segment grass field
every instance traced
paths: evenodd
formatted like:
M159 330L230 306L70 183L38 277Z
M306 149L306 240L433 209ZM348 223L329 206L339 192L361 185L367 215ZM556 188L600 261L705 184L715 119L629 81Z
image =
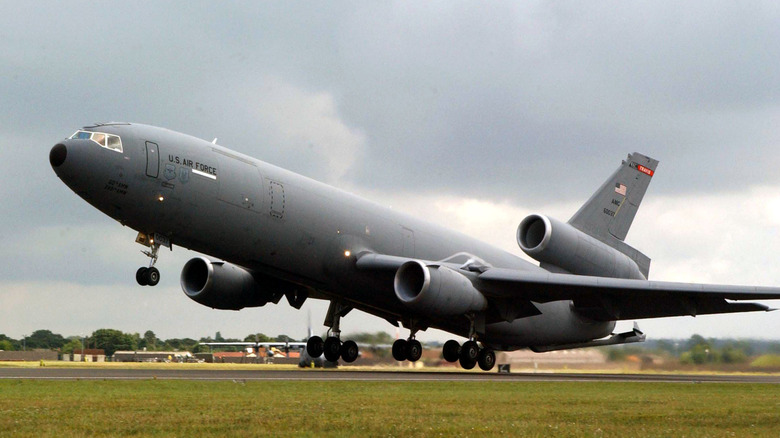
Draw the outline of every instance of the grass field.
M62 381L0 380L0 436L221 436L250 435L357 436L721 436L780 436L780 388L776 385L728 384L708 384L541 382L364 382L330 381L316 382L282 381L254 382L147 380L143 381Z

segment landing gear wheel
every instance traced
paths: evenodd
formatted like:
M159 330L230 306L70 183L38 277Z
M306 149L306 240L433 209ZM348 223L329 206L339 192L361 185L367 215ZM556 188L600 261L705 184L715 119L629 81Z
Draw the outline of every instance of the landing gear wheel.
M422 347L420 342L414 339L412 339L407 341L406 350L406 357L410 362L415 362L421 358L422 352Z
M496 357L494 351L490 348L483 348L479 353L477 362L478 362L480 368L484 371L490 371L494 366L496 361Z
M462 345L459 357L459 361L461 366L465 369L471 369L476 366L479 353L479 347L475 341L467 341Z
M159 283L160 279L160 274L158 269L154 267L149 267L146 271L145 275L147 284L150 286L155 286Z
M393 343L392 348L392 354L393 358L397 361L402 361L406 360L407 341L403 339L398 339Z
M143 286L147 286L148 284L148 280L146 275L149 268L143 267L142 267L137 270L136 275L136 280L139 285Z
M335 362L339 359L341 352L341 342L339 338L333 337L328 337L324 343L324 353L325 359L331 362Z
M321 337L317 336L312 336L307 340L306 349L307 354L313 358L318 358L323 354L324 348L324 342Z
M340 353L341 357L345 362L349 363L353 362L357 359L359 352L357 344L353 340L348 340L343 343L340 348Z
M443 357L446 361L451 363L459 360L459 354L461 346L457 341L453 340L449 340L444 344L442 352Z

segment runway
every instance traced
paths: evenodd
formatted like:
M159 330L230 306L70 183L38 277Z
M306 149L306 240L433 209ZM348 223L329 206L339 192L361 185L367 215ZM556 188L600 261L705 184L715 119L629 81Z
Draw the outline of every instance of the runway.
M475 381L530 382L566 381L573 382L649 382L704 383L749 383L780 384L780 375L707 374L703 375L669 374L612 374L590 373L495 373L436 371L418 371L330 370L267 370L261 369L251 370L153 369L75 368L61 368L47 367L25 368L0 368L0 379L51 380L149 380L154 379L177 380L194 380L295 381L318 381L322 380L353 381Z

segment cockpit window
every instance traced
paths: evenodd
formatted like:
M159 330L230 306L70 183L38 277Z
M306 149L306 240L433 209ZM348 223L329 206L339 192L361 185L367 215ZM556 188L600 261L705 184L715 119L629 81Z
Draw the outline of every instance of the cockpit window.
M96 143L102 147L116 151L121 153L123 151L122 146L121 138L116 135L104 133L79 130L70 137L70 139L89 139Z

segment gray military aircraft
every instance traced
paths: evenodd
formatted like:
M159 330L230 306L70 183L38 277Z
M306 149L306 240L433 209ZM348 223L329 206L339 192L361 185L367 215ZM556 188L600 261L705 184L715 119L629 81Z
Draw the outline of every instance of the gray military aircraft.
M278 302L283 296L297 309L308 297L330 301L325 323L328 337L311 336L306 345L310 356L352 362L359 356L356 342L340 340L340 319L356 308L410 329L409 339L398 339L392 348L395 359L417 361L423 350L415 334L432 326L469 339L464 344L451 339L443 346L443 357L468 369L478 365L485 371L494 367L495 350L529 349L543 351L644 341L645 335L636 327L628 333L613 334L617 320L771 310L763 304L738 302L742 300L780 299L780 288L692 284L648 281L650 258L623 242L659 162L637 153L631 154L567 223L537 213L522 219L517 231L517 243L525 253L540 262L539 266L472 238L414 218L280 168L200 139L157 127L126 123L104 123L85 127L50 149L50 164L61 180L83 199L107 215L139 232L137 242L148 247L149 266L136 271L138 284L156 286L161 275L154 265L161 247L182 246L216 258L196 257L185 263L179 280L187 297L212 308L235 310Z

